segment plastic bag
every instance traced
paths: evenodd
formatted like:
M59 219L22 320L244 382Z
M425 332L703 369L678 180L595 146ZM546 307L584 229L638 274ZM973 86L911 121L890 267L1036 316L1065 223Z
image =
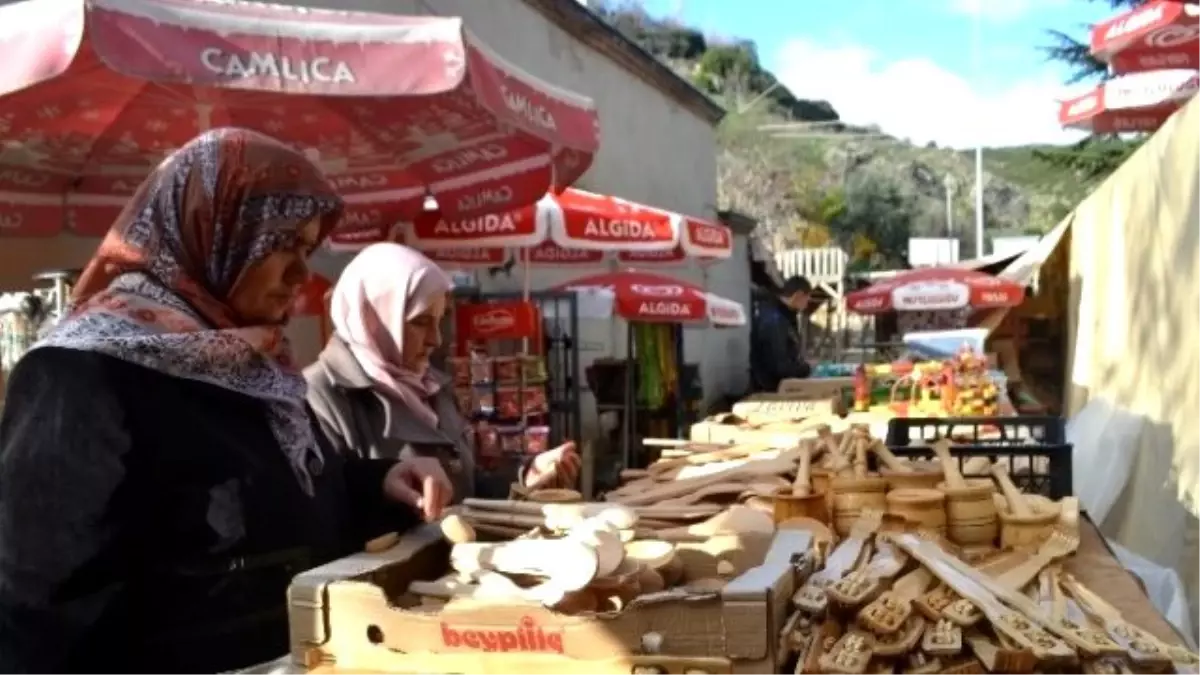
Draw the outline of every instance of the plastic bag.
M1103 399L1098 398L1090 401L1068 421L1066 428L1067 441L1073 445L1074 489L1081 503L1095 523L1103 523L1117 500L1123 492L1130 478L1145 420L1139 415L1118 409Z
M1191 649L1196 649L1196 645L1190 619L1191 614L1182 580L1176 571L1157 564L1138 555L1114 542L1109 539L1108 543L1120 563L1141 580L1148 596L1157 610L1172 624L1183 637Z

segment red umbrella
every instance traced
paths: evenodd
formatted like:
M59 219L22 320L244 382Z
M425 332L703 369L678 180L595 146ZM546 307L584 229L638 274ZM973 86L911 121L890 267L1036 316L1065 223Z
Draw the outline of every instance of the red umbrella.
M0 76L0 195L10 234L52 235L65 223L77 233L102 234L143 177L175 148L207 128L229 125L252 128L291 142L320 162L351 205L342 226L368 230L379 240L392 223L416 217L430 192L447 218L455 218L531 204L550 190L559 191L585 173L598 146L598 120L591 100L541 82L502 59L471 35L457 18L411 17L316 10L254 3L183 0L29 0L0 7L0 50L6 57Z
M621 262L703 259L723 259L732 254L732 233L724 225L608 196L569 188L557 195L548 195L535 205L455 220L440 218L438 213L425 212L414 221L405 235L405 243L426 252L450 249L511 248L523 249L520 258L533 264L574 265L602 262L608 254L616 254Z
M934 311L955 310L969 307L978 309L1017 306L1025 299L1022 285L973 270L948 268L927 268L903 272L891 278L847 295L846 302L849 310L866 314L884 313L894 311Z
M1115 73L1122 74L1161 69L1194 68L1200 67L1200 54L1197 43L1200 38L1200 7L1193 3L1185 3L1178 0L1156 0L1125 12L1092 27L1090 51L1093 56L1110 64Z
M745 310L739 303L706 292L698 286L669 277L645 272L622 271L587 276L559 285L557 289L593 295L599 302L581 304L581 306L601 306L609 309L604 315L615 315L630 321L662 323L685 323L708 322L718 326L740 326L746 323ZM599 315L590 318L603 318Z
M1151 132L1157 129L1199 89L1200 81L1195 70L1159 70L1117 77L1102 84L1088 94L1060 102L1059 121L1062 126L1100 133Z

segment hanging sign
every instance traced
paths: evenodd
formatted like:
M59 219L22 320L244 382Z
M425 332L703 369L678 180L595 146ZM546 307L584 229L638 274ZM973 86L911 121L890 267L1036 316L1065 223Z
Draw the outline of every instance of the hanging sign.
M524 301L504 302L459 305L456 311L457 333L460 340L483 342L496 340L537 339L540 334L540 318L536 307L533 303Z

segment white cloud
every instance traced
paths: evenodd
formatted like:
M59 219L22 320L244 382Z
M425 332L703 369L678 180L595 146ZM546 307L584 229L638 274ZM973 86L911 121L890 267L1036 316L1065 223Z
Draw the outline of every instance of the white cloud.
M1065 0L949 0L949 7L951 11L970 16L979 16L983 21L1006 22L1016 20L1036 9L1041 11L1065 4Z
M1057 124L1058 99L1068 94L1051 73L1001 89L988 89L924 57L885 62L869 49L861 46L826 47L800 38L785 43L776 62L775 75L799 98L828 100L847 124L878 125L885 133L923 144L932 140L942 146L973 147L981 137L986 146L1071 142L1081 137L1079 133L1064 131Z

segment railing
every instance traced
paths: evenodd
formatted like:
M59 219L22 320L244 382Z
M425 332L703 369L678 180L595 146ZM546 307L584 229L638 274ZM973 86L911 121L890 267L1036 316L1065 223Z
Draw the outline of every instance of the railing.
M813 283L837 284L843 280L849 257L842 249L835 247L825 247L823 248L803 248L780 251L776 253L776 263L781 275L786 279L792 276L803 276Z

